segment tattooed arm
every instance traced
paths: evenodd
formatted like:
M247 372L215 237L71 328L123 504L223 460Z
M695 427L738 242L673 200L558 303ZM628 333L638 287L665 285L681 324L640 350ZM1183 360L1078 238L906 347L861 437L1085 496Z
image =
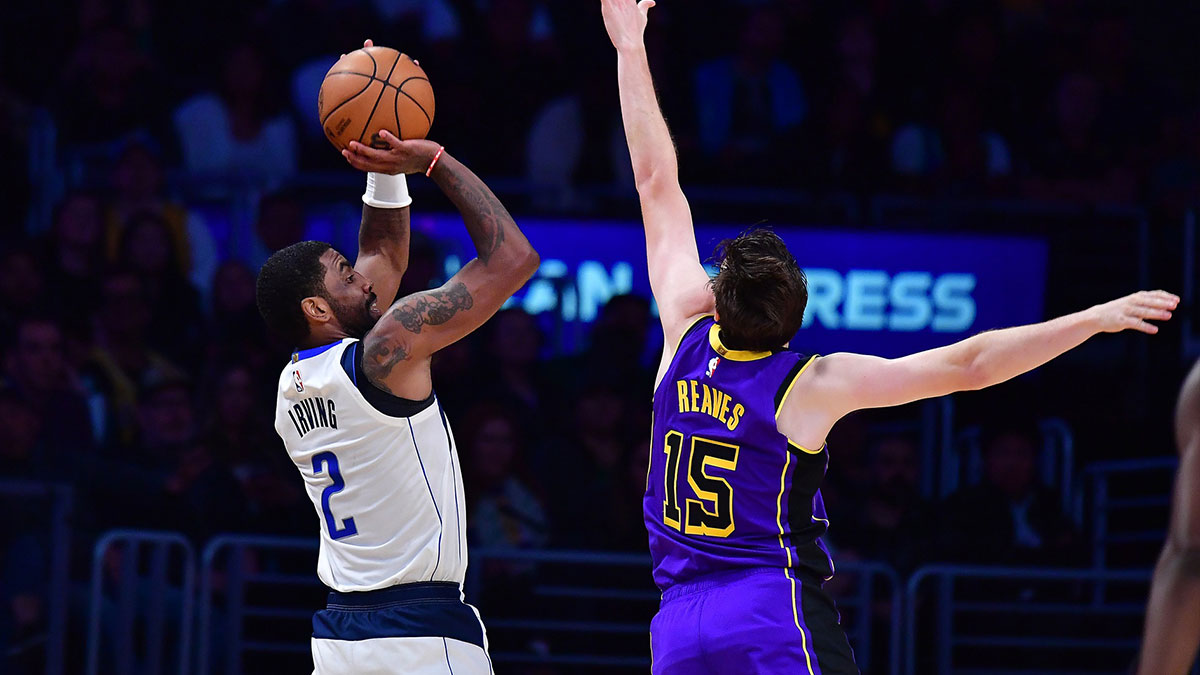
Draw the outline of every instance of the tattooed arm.
M354 269L373 282L373 287L381 305L390 304L394 301L402 278L408 264L410 237L410 207L394 208L377 208L364 204L359 232L359 250Z
M394 302L364 339L364 372L373 384L395 395L412 399L424 399L431 390L429 363L433 353L471 333L498 311L502 304L532 276L539 263L538 256L500 201L474 173L444 152L430 176L461 213L478 255L440 288L411 295ZM423 141L404 142L403 155L382 166L408 172L426 169L439 147Z

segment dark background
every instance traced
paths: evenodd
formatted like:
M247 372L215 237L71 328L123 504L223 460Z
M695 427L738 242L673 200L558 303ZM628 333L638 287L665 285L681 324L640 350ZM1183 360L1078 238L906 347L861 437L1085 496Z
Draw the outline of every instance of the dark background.
M438 95L433 136L493 184L514 213L579 219L578 239L586 246L588 218L639 217L619 116L614 61L595 2L500 0L87 1L10 3L0 24L0 168L4 200L0 290L3 380L0 386L0 478L72 486L69 663L82 663L84 589L96 538L115 526L179 531L198 549L216 532L314 535L318 522L272 426L273 386L290 349L266 336L253 304L254 273L269 252L303 237L308 219L335 203L355 206L363 180L331 149L315 122L315 87L333 60L368 37L421 59ZM1019 234L1044 238L1052 245L1046 312L1056 316L1145 286L1183 289L1183 227L1200 192L1199 14L1187 4L1055 0L862 2L661 0L646 37L660 97L678 145L683 178L699 222L784 223L876 230ZM994 391L958 396L951 440L925 437L920 406L853 416L834 429L826 494L837 560L882 560L903 575L934 561L1047 566L1149 567L1160 545L1154 535L1098 563L1092 502L1073 515L1034 467L1045 444L1037 420L1062 418L1073 434L1076 472L1094 461L1170 456L1172 401L1189 359L1181 348L1187 304L1158 337L1104 336L1066 358ZM478 547L646 551L639 510L649 444L649 397L660 337L647 299L623 295L607 305L580 351L562 351L553 318L509 310L435 360L435 387L457 431L467 485L471 542ZM0 671L38 673L45 659L51 549L41 506L13 496L0 543ZM935 459L921 449L977 434L982 480L945 496L920 480ZM438 241L417 236L405 292L441 281ZM554 637L503 640L493 647L523 653L555 653ZM427 181L414 177L415 212L449 210ZM1165 482L1145 481L1143 493L1160 500L1141 524L1161 531ZM494 585L523 584L529 568L507 565L485 569Z

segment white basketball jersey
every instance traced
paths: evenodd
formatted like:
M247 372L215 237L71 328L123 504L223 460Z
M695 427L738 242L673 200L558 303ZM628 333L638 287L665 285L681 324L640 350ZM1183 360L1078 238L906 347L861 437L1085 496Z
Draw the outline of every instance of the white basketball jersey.
M298 352L281 374L275 427L300 472L320 520L319 579L338 592L368 591L405 583L437 580L463 583L467 559L463 486L453 434L437 400L411 417L390 417L370 405L341 365L342 354L358 340L345 339L338 343Z

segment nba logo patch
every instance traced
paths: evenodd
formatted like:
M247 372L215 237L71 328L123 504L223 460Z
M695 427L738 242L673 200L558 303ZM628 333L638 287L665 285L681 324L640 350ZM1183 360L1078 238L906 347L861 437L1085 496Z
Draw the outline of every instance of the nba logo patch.
M297 392L301 393L304 391L304 387L299 370L297 368L293 373L294 384Z
M708 363L708 368L706 372L706 377L712 377L712 376L720 362L720 357L713 357Z

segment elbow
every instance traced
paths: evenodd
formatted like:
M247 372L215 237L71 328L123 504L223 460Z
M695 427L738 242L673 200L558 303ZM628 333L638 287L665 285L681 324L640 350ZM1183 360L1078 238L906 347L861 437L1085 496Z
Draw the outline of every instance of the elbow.
M960 391L979 391L992 385L992 379L987 369L982 365L976 362L972 362L962 367L962 371L960 375Z
M635 185L638 192L643 197L659 193L664 190L678 185L678 175L676 171L667 167L655 166L650 166L643 169L635 168Z
M522 285L533 277L540 265L540 256L532 246L528 246L515 266L519 270Z

